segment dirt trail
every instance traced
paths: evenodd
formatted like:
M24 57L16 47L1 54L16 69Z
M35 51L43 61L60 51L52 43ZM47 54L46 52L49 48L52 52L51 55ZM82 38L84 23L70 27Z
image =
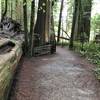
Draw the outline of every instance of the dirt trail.
M50 55L44 56L28 59L29 58L24 58L22 64L18 67L21 67L21 69L17 76L16 77L16 84L14 88L11 90L12 94L10 100L100 100L100 84L96 79L93 72L92 73L93 66L87 62L87 61L68 50L63 48L57 47L57 53L53 55Z

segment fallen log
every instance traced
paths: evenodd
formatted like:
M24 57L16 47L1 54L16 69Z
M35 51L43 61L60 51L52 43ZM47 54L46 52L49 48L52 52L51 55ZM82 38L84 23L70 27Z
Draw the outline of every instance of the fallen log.
M1 49L0 58L0 100L7 100L8 98L8 96L12 82L14 74L16 71L17 65L22 55L22 49L21 45L22 46L20 42L7 39L0 39L0 51ZM3 50L5 51L2 51Z
M59 38L67 40L71 40L65 37L59 37ZM58 37L57 35L56 37Z
M61 28L64 33L68 36L69 39L70 37L67 32L63 29Z
M23 32L24 33L21 29L21 25L17 22L11 19L12 18L5 17L0 24L0 27L2 31L0 31L0 100L7 100L8 98L9 93L11 85L12 85L12 81L13 81L14 74L16 71L17 66L21 57L23 52L22 51L22 45L24 41L24 36Z
M39 46L34 48L34 56L38 56L48 54L52 53L51 52L51 45L49 44L47 45Z

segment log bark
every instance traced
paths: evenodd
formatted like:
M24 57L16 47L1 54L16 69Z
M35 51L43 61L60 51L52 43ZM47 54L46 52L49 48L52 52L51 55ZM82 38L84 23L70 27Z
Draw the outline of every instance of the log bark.
M22 47L21 43L17 41L17 42L12 41L11 42L15 43L15 47L13 48L12 49L10 52L0 55L0 100L8 100L8 96L10 91L11 85L14 77L14 73L15 74L18 63L22 55ZM7 40L3 39L1 39L0 42L0 48L1 46L1 45L5 44L7 41L11 41L9 40L7 38Z

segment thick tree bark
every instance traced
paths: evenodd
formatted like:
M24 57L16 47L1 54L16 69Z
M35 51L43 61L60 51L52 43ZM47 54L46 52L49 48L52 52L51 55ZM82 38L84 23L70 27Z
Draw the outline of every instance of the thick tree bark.
M53 32L53 34L55 34L54 23L54 17L53 12L52 10L51 17L51 29Z
M56 39L54 38L56 38L55 34L54 25L54 21L53 8L53 3L52 1L51 12L51 23L50 21L51 25L51 31L50 38L50 42L52 46L51 47L51 54L55 53L56 51Z
M3 15L2 13L2 17L1 22L2 22L7 13L8 1L9 0L5 0L5 9Z
M23 11L24 19L23 17L24 22L24 26L25 36L25 52L26 56L28 54L27 50L28 52L28 29L27 25L28 27L27 22L27 4L26 0L23 0Z
M23 25L23 14L22 7L22 3L21 0L19 6L20 4L20 17L19 15L20 19L20 24Z
M78 16L78 25L77 34L78 32L76 39L80 39L81 30L82 24L81 26L82 18L82 9L81 0L78 2L78 8L79 6L78 11L79 11Z
M61 6L60 11L59 20L58 31L58 35L57 42L59 42L60 38L59 39L60 36L61 24L62 13L64 0L61 1Z
M76 19L74 32L74 40L77 40L78 38L78 33L79 35L78 28L80 26L79 23L79 17L80 13L81 13L79 9L80 7L80 2L79 4L80 0L79 0L77 4L77 9L76 16L77 14Z
M75 0L75 5L73 15L72 27L71 34L70 42L69 47L71 49L73 49L73 45L74 37L75 25L76 24L77 12L78 0Z
M40 45L41 43L41 45L45 43L45 33L46 19L46 8L47 0L39 0L38 7L37 19L35 27L34 32L39 35L40 39L40 40L36 42L38 42L37 45Z
M0 1L0 6L1 4L0 9L0 22L1 20L2 15L1 17L2 14L2 1Z
M84 7L83 18L83 22L84 32L85 32L87 36L87 40L89 41L90 35L90 29L91 25L90 27L91 19L91 10L92 4L92 0L89 0L89 4L88 5Z
M88 4L84 5L86 4L82 4L82 0L80 0L78 1L78 5L77 8L78 6L77 11L78 12L77 15L78 19L76 19L76 25L78 25L78 27L76 29L75 35L76 33L75 38L76 40L80 38L83 33L85 33L86 37L85 35L85 40L89 40L90 34L90 23L91 15L91 11L92 1L90 0L88 0ZM85 0L84 2L86 2Z
M15 13L14 16L16 21L18 18L17 12L18 0L15 0L15 6L14 4Z
M31 13L30 26L30 32L29 37L30 43L29 41L30 49L30 56L34 55L33 54L33 48L34 42L33 44L34 40L33 42L34 38L34 33L33 35L34 31L34 24L35 12L35 0L32 0L31 5Z
M50 16L51 12L50 14L51 6L51 1L49 0L47 0L46 7L46 16L45 23L46 21L45 26L45 42L48 42L49 40L49 32L50 30L49 31L50 27L50 21L51 17L50 19L51 15Z

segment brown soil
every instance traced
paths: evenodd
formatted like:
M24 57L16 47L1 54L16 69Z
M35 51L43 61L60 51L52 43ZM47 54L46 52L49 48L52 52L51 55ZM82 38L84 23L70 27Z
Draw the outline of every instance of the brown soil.
M10 100L100 100L100 84L96 79L92 70L93 70L94 66L89 63L84 59L82 58L65 48L63 48L57 47L57 53L52 55L48 55L29 59L30 58L24 58L19 67L20 67L20 71L17 73L16 80L16 84L14 84L11 94Z

